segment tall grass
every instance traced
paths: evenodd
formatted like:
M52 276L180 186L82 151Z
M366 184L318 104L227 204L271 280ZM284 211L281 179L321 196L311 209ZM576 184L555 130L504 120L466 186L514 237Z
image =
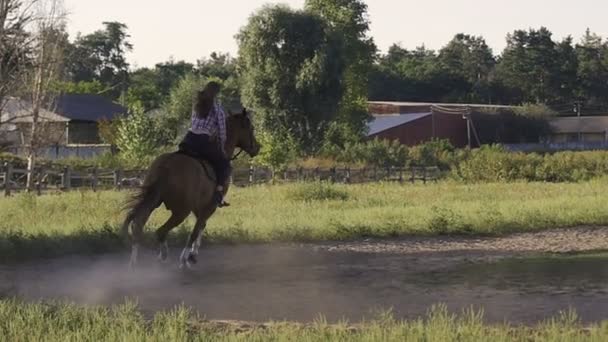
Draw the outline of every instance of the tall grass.
M234 206L220 210L210 219L206 232L207 241L224 243L245 242L343 240L364 237L390 237L406 235L463 234L499 234L584 225L608 225L608 211L605 206L608 189L608 178L578 183L524 183L466 184L447 182L425 185L374 184L362 185L328 185L293 184L244 188L232 188L229 197ZM124 247L123 240L118 235L118 229L123 218L120 210L128 192L72 192L38 197L22 194L9 198L0 198L0 259L26 255L34 257L65 253L106 251ZM154 213L148 224L149 231L161 225L169 216L162 207ZM190 217L172 236L188 233L194 223Z
M27 304L9 300L0 302L0 339L4 341L194 341L574 341L608 341L608 322L583 327L573 312L567 312L554 319L533 327L484 324L482 313L470 310L458 315L449 314L444 306L436 306L429 311L428 317L410 321L398 321L389 313L381 314L374 320L353 326L346 324L329 325L322 319L307 325L288 323L272 323L256 326L242 326L222 325L204 322L183 307L169 312L160 312L147 320L132 303L110 308L93 307L83 308L65 304Z

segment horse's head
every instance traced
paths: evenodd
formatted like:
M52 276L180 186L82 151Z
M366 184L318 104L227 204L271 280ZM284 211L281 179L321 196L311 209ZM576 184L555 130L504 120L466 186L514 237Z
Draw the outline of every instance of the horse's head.
M260 152L260 145L256 140L253 124L247 110L244 108L242 112L238 114L232 114L229 118L229 124L236 140L236 147L240 148L252 157L254 157Z

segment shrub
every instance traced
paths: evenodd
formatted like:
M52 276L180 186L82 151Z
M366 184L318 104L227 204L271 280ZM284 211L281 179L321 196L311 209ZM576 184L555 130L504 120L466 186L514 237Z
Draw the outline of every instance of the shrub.
M309 202L316 201L324 201L335 200L344 201L348 200L349 196L347 192L330 183L322 182L317 182L313 183L305 184L296 188L287 194L290 200Z

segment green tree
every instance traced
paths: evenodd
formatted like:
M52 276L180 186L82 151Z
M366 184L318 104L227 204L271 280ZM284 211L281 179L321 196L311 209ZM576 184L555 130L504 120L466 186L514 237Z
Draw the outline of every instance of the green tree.
M411 51L394 44L389 49L388 53L381 57L373 72L369 92L371 100L418 101L432 101L436 102L447 101L452 101L461 97L453 94L454 90L467 89L467 85L465 80L445 72L438 60L437 53L422 46Z
M336 117L338 106L342 98L344 86L343 79L345 64L341 49L342 43L335 41L340 38L333 35L327 23L317 15L304 11L296 11L284 6L265 6L251 17L248 23L237 36L239 48L243 102L255 111L258 125L268 133L288 132L305 152L313 152L320 147L328 124Z
M560 44L552 41L552 33L542 26L539 30L532 29L528 31L518 30L508 35L506 48L502 55L497 68L497 75L504 84L515 92L514 101L519 103L526 102L546 103L561 100L565 97L571 97L573 94L564 94L563 90L571 85L575 80L565 80L563 74L562 63L571 62L572 51L568 46L571 40L568 38ZM565 66L570 68L573 66Z
M139 104L133 104L130 109L128 116L120 120L117 127L116 144L123 158L132 162L137 162L147 160L153 155L157 147L157 136L155 133L155 128L154 121L144 113L143 107Z
M492 52L482 37L473 36L465 34L457 34L448 44L439 51L438 60L445 73L456 79L460 80L467 85L466 93L461 95L461 100L469 102L474 102L482 100L488 101L490 96L489 91L489 78L496 62Z
M272 170L273 174L284 170L291 162L295 161L298 156L298 147L292 136L284 132L275 132L272 134L262 132L257 134L257 138L261 144L262 148L259 154L254 160L256 164L268 167Z
M578 76L579 84L578 95L587 98L588 102L608 105L608 100L607 96L608 92L608 57L608 41L604 42L602 38L588 29L585 34L580 43L576 45L576 52L578 63Z
M127 104L139 102L143 107L144 111L148 112L153 109L159 108L163 100L163 97L158 85L158 73L156 70L147 68L142 68L135 71L130 74L129 88L126 95L126 102Z
M236 69L237 63L235 59L228 54L221 53L217 52L212 52L209 58L204 58L197 61L197 65L196 69L198 74L205 77L213 77L225 80L232 77L236 77Z
M173 59L166 62L155 64L155 71L157 74L156 84L163 97L166 98L178 82L187 75L194 72L194 66L193 64L182 61L175 62Z
M128 27L125 24L117 22L103 22L104 29L96 31L90 34L83 36L78 36L73 44L69 45L67 65L68 74L74 82L98 80L107 87L108 91L113 97L117 97L128 85L128 69L129 65L126 59L126 54L132 50L133 46L128 40L129 36L127 32Z
M345 67L342 77L345 85L345 91L340 103L338 119L342 125L346 125L346 130L362 135L366 128L366 124L369 118L367 105L369 77L377 49L372 38L368 37L369 29L368 6L362 0L307 0L305 4L306 10L320 16L328 22L332 34L341 38L334 41L342 43L343 56Z

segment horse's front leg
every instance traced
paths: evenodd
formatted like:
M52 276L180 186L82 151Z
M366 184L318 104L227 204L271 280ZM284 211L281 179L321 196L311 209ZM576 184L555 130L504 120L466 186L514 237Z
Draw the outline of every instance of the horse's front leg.
M206 220L197 219L194 228L192 232L188 238L187 243L184 249L181 254L180 259L180 268L186 267L190 268L197 263L197 258L202 238L202 233L204 229L206 224Z

